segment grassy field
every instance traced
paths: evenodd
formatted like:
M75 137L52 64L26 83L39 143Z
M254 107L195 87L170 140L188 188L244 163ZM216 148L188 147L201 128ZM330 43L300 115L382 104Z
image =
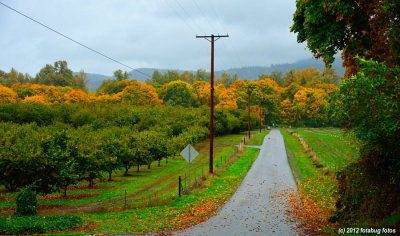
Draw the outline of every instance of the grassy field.
M311 159L308 155L304 150L302 146L296 137L289 134L289 132L285 130L280 130L283 136L285 141L285 145L289 156L294 156L294 161L290 163L292 168L293 172L297 172L297 176L299 177L298 183L304 186L307 184L307 186L304 190L311 195L315 196L315 199L322 199L326 203L330 202L332 197L334 197L335 189L331 187L336 184L333 179L327 176L323 173L322 169L316 168ZM328 194L329 198L325 198ZM314 183L314 185L308 183Z
M304 139L311 149L313 149L321 160L324 166L326 166L335 172L347 166L351 162L358 159L359 156L358 149L360 145L359 141L353 137L349 135L345 135L342 130L333 128L321 128L315 129L309 128L307 129L293 129L293 131L301 135Z

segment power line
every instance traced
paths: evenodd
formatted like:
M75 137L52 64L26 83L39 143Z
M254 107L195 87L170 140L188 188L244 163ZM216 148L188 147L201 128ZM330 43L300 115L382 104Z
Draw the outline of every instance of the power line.
M85 48L102 56L108 59L137 72L150 78L153 77L139 70L132 68L132 67L125 64L102 53L83 44L60 32L36 20L13 8L7 5L2 2L0 2L0 4L21 15L36 23L61 36Z
M183 18L185 17L182 17L176 9L169 4L167 0L164 0L165 4L171 9L172 9L177 16L185 23L188 27L189 28L195 33L196 33L196 30L189 24L190 23Z
M193 22L193 26L194 24L198 30L199 29L201 28L203 30L205 29L202 27L199 26L201 25L197 24L197 22L192 18L194 17L191 17L187 10L186 10L178 0L175 0L175 1L177 4L183 11L186 15L188 19L192 22Z
M237 47L232 43L234 42L230 42L233 50L231 51L234 53L234 57L238 63L243 69L244 65L245 64L243 64L239 53ZM218 12L214 7L210 0L208 0L208 6L210 7L211 11L222 24L223 20L221 16ZM224 49L227 51L229 51L227 47L227 45L223 44Z

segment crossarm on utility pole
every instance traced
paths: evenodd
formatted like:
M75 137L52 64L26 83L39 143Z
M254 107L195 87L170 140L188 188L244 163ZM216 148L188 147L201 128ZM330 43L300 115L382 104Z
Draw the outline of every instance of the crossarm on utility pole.
M211 42L211 89L210 94L211 92L210 107L210 155L209 172L213 174L213 126L214 106L214 42L220 38L225 37L229 37L229 35L216 35L210 34L212 35L196 35L196 38L204 38L210 42Z

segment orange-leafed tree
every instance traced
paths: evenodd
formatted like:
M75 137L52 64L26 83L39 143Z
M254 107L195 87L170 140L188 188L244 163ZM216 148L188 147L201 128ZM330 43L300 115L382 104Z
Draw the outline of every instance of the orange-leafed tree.
M0 85L0 103L5 103L16 102L18 98L18 94L16 92L9 88L2 85Z
M90 98L89 97L86 93L81 90L73 90L65 94L66 103L85 103L90 102Z
M231 85L230 90L231 88L234 93L236 98L236 101L238 108L243 109L245 109L247 106L247 90L245 81L241 80L235 80Z
M294 95L293 104L294 106L295 120L298 121L305 119L310 113L310 111L307 105L309 104L309 98L305 89L301 89Z
M224 91L220 93L218 99L220 104L216 105L216 108L221 108L230 109L234 108L234 109L238 108L237 103L236 96L234 92L230 87L229 89L225 89Z
M210 83L209 83L205 81L195 81L192 86L197 96L197 102L195 102L199 105L209 105L210 103L210 93L211 87Z
M157 104L161 104L162 102L163 101L158 98L158 95L154 87L143 83L141 83L135 80L130 80L128 86L114 96L116 100L120 100L123 103L135 105L144 105Z
M47 97L43 95L32 95L34 96L30 96L23 98L25 99L21 101L24 103L37 103L46 104L50 104L50 103Z
M280 115L282 123L287 124L293 124L295 121L296 120L294 111L294 107L292 103L289 99L285 99L280 105Z

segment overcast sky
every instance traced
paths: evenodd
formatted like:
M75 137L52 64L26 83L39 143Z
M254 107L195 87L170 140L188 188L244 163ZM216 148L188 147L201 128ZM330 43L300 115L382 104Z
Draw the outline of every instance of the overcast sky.
M295 0L126 0L0 0L4 3L48 26L84 44L134 68L145 68L186 69L195 70L199 68L210 70L210 43L204 39L196 39L196 34L229 34L229 38L222 38L215 43L215 70L249 66L268 66L272 64L288 63L312 57L311 53L305 49L306 45L297 43L295 34L290 32L295 5ZM41 68L58 60L66 60L73 71L83 69L87 72L109 75L117 69L130 70L58 35L53 32L5 7L0 4L0 69L8 72L13 67L19 71L34 76Z

